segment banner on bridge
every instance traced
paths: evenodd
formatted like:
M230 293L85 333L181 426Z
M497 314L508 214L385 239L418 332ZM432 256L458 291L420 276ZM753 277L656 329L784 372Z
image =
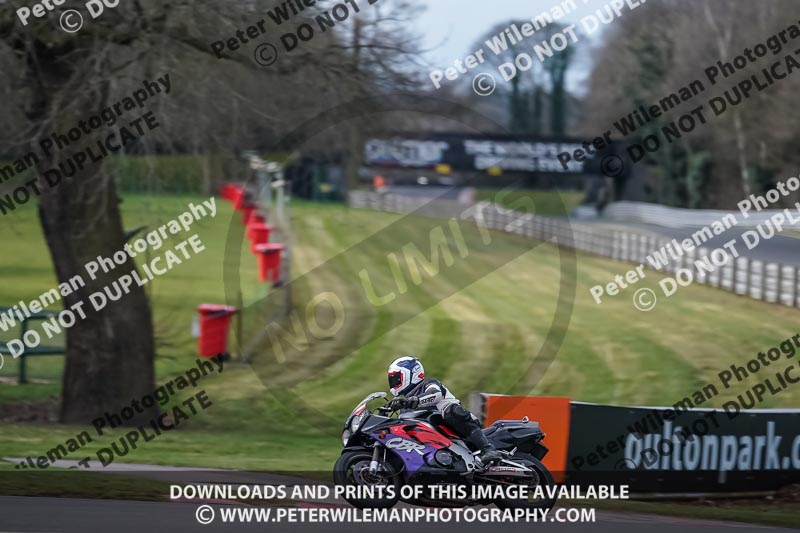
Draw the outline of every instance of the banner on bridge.
M441 166L455 170L471 172L485 172L571 174L599 173L599 152L588 153L583 161L571 161L565 168L558 158L559 154L572 153L583 148L583 141L570 139L549 139L537 137L502 135L476 135L431 133L422 135L406 135L389 138L371 138L365 144L364 163L369 166L396 168L436 168Z

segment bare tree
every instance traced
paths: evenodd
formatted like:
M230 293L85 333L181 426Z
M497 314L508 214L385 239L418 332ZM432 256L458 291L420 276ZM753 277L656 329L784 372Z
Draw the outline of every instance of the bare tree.
M393 83L400 87L408 76L396 69L413 42L387 46L381 40L390 25L376 16L365 23L358 39L347 42L345 29L329 29L266 71L252 62L252 48L239 53L226 51L221 61L212 55L210 41L229 39L233 31L258 21L275 2L133 0L108 10L98 19L88 20L79 34L68 34L57 29L54 14L21 27L9 5L0 5L0 61L8 68L4 88L14 109L6 112L18 126L15 136L7 138L9 155L38 152L39 142L55 134L62 134L100 113L146 80L170 74L173 83L171 97L154 98L142 112L152 111L161 125L138 144L141 154L167 151L229 154L245 145L263 145L282 137L282 129L314 115L321 106ZM61 417L63 422L84 422L107 410L112 412L153 390L155 349L152 312L144 289L134 285L124 298L95 313L85 307L87 317L68 330ZM125 244L126 235L120 214L116 179L108 158L78 170L51 188L44 178L46 170L69 164L70 149L41 156L34 171L38 177L39 216L59 283L81 275L87 286L65 298L64 307L74 306L136 267L132 258L94 279L88 279L83 265L99 256L110 257ZM280 29L289 33L302 22L313 22L316 12L308 11ZM104 138L109 132L104 129L83 136L81 148ZM131 422L143 421L154 414L145 408ZM138 114L131 112L120 120L133 121Z
M611 128L625 146L640 141L646 135L657 133L665 126L749 76L755 75L789 51L769 56L711 84L704 73L705 69L720 62L728 62L787 27L792 19L792 3L783 0L756 3L739 0L713 4L673 0L648 5L615 22L605 36L605 42L596 52L585 103L586 112L582 133L589 135ZM733 207L742 196L772 186L782 170L788 173L799 155L788 147L796 136L796 106L789 103L790 94L796 94L798 81L787 78L762 92L753 92L746 101L717 117L706 107L708 121L672 144L663 141L661 149L645 158L639 165L647 165L652 199L662 203L700 207ZM623 137L612 125L642 105L650 106L697 80L704 82L705 92L653 120L632 134Z

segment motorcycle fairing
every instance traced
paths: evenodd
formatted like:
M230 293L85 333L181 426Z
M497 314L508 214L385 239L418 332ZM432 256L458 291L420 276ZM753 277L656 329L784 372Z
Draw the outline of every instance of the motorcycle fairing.
M391 432L409 438L414 439L422 443L429 444L438 449L450 447L453 443L449 438L437 431L431 426L423 422L419 422L414 425L406 424L398 425L391 427Z
M437 427L442 433L449 437L456 438L461 438L457 434L445 425L441 424Z
M406 419L406 421L390 426L388 434L384 425L381 431L369 433L372 437L398 456L404 464L406 476L410 477L425 467L440 468L436 463L434 457L437 450L447 448L463 461L461 471L465 473L474 471L476 467L474 456L470 450L463 445L452 441L447 437L438 432L429 424L423 421L413 421Z
M412 420L405 420L389 427L389 432L371 432L372 437L397 455L403 462L408 476L412 475L425 466L436 464L433 457L437 450L453 446L453 442L425 422Z
M393 426L389 432L380 432L370 434L373 438L398 456L403 462L407 476L412 475L428 464L433 462L433 456L436 452L438 448L430 444L424 444L419 442L408 436L402 436L402 433L395 433L394 430L399 426ZM401 431L403 425L400 425Z
M548 450L540 442L545 436L537 422L527 422L511 420L498 420L490 427L483 430L490 443L499 449L509 449L515 446L521 453L529 453L540 459Z

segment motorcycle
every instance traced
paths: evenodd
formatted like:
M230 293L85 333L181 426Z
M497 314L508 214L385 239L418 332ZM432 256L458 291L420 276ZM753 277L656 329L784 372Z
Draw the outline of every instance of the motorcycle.
M343 450L333 469L334 483L340 485L383 490L342 490L347 502L359 508L391 508L400 501L421 506L460 507L493 503L502 508L552 509L556 499L545 497L555 484L554 478L541 461L549 451L542 441L545 436L538 423L527 420L498 420L483 432L501 455L500 461L490 465L483 465L478 456L480 452L471 450L466 442L446 426L439 412L420 410L402 410L396 418L390 416L395 410L384 405L372 411L367 407L370 401L386 398L387 392L377 392L369 395L360 402L347 418L342 436ZM449 485L466 488L462 490L439 490L436 494L448 496L435 498L429 493L414 498L400 494L402 485ZM480 485L490 486L482 489L501 487L515 489L514 485L527 486L528 499L507 498L504 491L500 497L491 497L492 490L469 489ZM537 491L539 499L533 497ZM542 490L534 491L540 485Z

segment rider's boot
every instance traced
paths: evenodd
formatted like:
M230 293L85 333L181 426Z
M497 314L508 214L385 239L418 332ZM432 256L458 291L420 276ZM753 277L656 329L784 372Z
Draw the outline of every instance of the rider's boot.
M481 451L479 456L478 456L482 464L487 467L493 463L498 461L502 458L493 445L489 441L481 429L476 429L470 433L465 440L475 448Z

